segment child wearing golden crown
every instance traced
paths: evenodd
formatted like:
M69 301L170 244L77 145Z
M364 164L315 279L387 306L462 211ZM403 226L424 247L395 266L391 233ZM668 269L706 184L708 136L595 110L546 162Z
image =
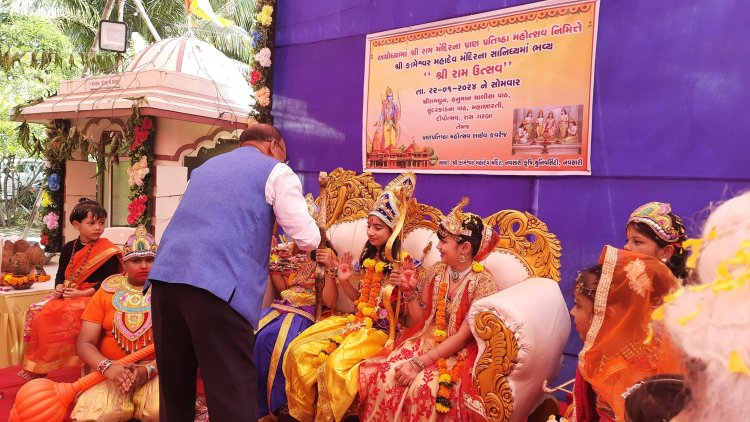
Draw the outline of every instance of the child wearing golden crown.
M652 256L658 259L668 266L676 278L682 282L687 281L689 274L686 265L688 251L682 246L688 239L681 218L673 212L670 204L661 202L649 202L639 207L631 213L626 226L626 243L622 249Z
M484 259L494 247L498 239L491 227L486 227L480 217L462 210L469 200L465 198L440 224L438 232L441 261L424 270L416 278L412 269L403 270L402 278L398 281L407 304L407 321L416 321L411 328L402 334L392 352L367 361L360 366L360 420L368 421L485 420L483 403L477 396L471 374L477 354L477 347L465 318L473 302L494 293L498 290L492 276L478 261Z
M159 394L156 363L153 357L136 365L121 365L114 362L152 343L151 294L149 288L144 294L142 290L156 254L157 244L144 227L139 226L123 248L123 263L126 273L111 276L103 281L101 287L90 300L82 316L83 321L77 343L78 354L89 366L104 375L107 379L86 391L79 397L71 416L72 421L114 421L135 419L143 421L159 421Z
M399 233L406 202L414 190L416 179L414 173L405 173L390 183L376 202L368 217L368 239L359 262L361 277L354 277L351 263L353 258L349 252L342 254L338 268L337 279L343 290L350 298L355 299L356 314L345 316L333 316L315 324L300 334L289 346L283 362L283 374L288 381L286 390L290 415L300 421L342 420L355 400L359 386L359 366L361 362L381 352L388 340L390 323L385 307L388 298L383 298L383 287L390 281L400 281L400 271L393 270L388 258L398 257L400 248ZM354 281L362 282L359 290L354 287Z

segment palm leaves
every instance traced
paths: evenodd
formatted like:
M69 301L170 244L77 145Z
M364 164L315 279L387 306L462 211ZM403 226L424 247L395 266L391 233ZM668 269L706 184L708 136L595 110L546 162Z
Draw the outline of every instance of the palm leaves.
M220 7L216 7L221 3L217 1L211 2L215 12L221 16L233 21L234 25L225 27L221 27L205 20L196 21L194 31L197 37L213 45L229 57L247 63L252 59L252 38L248 32L252 26L255 7L255 0L228 0Z
M26 11L50 17L60 26L84 61L90 60L89 65L95 73L104 73L114 71L121 56L114 53L101 52L90 58L87 54L94 40L106 0L48 0L28 6ZM233 26L221 27L210 21L195 19L192 30L196 37L210 43L229 57L247 63L252 57L250 36L247 31L251 27L255 5L255 0L213 0L209 1L217 14L234 22ZM144 8L162 39L184 35L189 32L184 0L144 0ZM149 42L155 41L132 1L125 0L124 20L133 32L137 32ZM121 0L117 0L113 13L109 18L114 21L117 16L117 6Z

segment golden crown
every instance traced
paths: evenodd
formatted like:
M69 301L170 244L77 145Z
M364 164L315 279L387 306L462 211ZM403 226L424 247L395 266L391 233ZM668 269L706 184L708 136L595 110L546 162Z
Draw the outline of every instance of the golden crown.
M147 232L146 227L142 225L137 227L134 234L130 236L123 248L123 262L133 258L146 256L155 257L158 246L153 236Z
M671 204L653 201L643 205L636 209L629 217L628 224L634 222L643 223L649 226L655 233L658 237L667 242L671 243L679 241L684 234L684 229L675 227L669 214L672 211ZM676 221L679 222L679 218L675 216Z
M474 214L470 213L464 213L463 209L469 202L469 197L463 197L461 201L456 205L448 215L441 220L439 227L441 234L456 238L462 236L471 236L471 230L467 229L465 226L471 219Z
M412 172L407 172L398 176L387 185L380 196L376 201L371 212L368 214L378 217L392 229L396 227L403 208L404 202L410 200L413 194L416 183L416 175Z

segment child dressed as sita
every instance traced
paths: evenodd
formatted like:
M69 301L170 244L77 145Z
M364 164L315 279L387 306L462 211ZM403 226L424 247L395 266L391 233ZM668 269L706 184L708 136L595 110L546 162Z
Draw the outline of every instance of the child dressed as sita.
M364 421L386 421L485 420L483 403L476 393L471 373L477 354L477 346L465 318L473 302L496 292L498 288L492 276L478 261L484 259L494 247L498 239L491 227L486 227L479 216L461 211L468 202L465 198L439 225L438 233L441 261L415 275L413 270L405 269L399 282L407 310L407 323L415 321L409 329L399 337L394 351L364 362L360 367L360 419Z
M338 268L337 281L348 296L356 302L356 314L330 317L313 325L298 336L289 346L283 362L283 373L288 382L286 386L289 414L299 421L343 420L354 401L359 391L359 366L361 362L381 352L388 341L390 325L385 305L391 300L382 294L387 282L400 280L400 271L393 271L388 259L400 254L399 230L407 199L411 196L416 182L414 173L405 173L390 183L376 202L368 217L367 242L359 262L361 277L353 277L351 253L347 252L342 255ZM352 281L361 281L360 289L356 289Z

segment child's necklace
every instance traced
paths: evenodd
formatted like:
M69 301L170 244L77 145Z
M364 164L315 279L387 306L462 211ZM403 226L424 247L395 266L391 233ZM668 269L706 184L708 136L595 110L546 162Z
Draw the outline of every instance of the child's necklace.
M76 269L75 273L68 279L65 282L66 287L78 286L75 282L80 275L83 270L87 267L87 262L92 249L95 242L92 242L83 246L88 249L84 256L83 261L80 266ZM76 246L79 242L79 239L75 239L73 246L73 253L71 254L71 258L66 268L66 275L71 268L73 262L73 256L76 252L75 253Z

